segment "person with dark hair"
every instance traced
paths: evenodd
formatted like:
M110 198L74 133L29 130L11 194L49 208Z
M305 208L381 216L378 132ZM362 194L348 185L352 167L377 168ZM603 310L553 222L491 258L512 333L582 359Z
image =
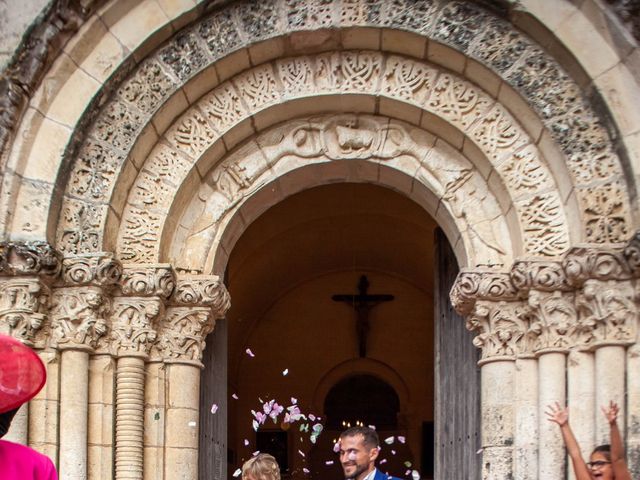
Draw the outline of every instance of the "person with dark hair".
M624 457L624 449L620 432L617 425L618 405L612 401L607 408L601 407L610 427L610 438L611 444L597 446L592 452L588 464L584 461L579 446L569 425L568 408L562 408L559 404L549 405L546 413L549 420L559 425L565 445L572 462L576 480L631 480L631 476Z
M21 405L32 399L42 388L46 380L46 371L44 365L35 352L12 337L0 335L0 438L7 433L14 417ZM57 474L54 466L49 458L26 446L0 439L0 476L4 480L57 480Z
M382 473L375 467L375 463L380 451L380 444L378 434L374 429L366 427L352 427L342 433L339 439L339 452L340 460L346 480L400 480L395 477L392 477Z

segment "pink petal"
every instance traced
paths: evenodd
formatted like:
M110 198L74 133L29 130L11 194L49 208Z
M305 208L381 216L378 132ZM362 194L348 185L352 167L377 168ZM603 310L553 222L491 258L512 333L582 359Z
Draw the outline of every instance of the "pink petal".
M211 409L211 413L214 414L218 411L218 405L214 403L213 405L212 403Z
M390 436L385 439L384 442L389 445L393 444L395 439L394 436Z
M305 474L308 474L310 472L309 469L305 468L302 469Z
M329 461L325 461L325 464L328 465L333 465L334 463L335 462L331 460Z
M284 376L288 375L289 371L290 370L286 369L284 371L283 369L282 375Z
M404 444L406 440L407 439L403 436L398 436L397 438L400 443Z
M379 464L383 464L387 463L387 459L384 459L380 460Z
M291 402L293 405L297 404L297 399L293 397L291 397Z
M233 477L239 477L243 471L239 468L235 470L233 474Z
M247 446L249 445L249 443L248 439L244 439L244 445Z
M239 396L238 398L237 394L233 393L235 394L232 394L232 398L236 400L238 400Z
M254 356L255 358L255 354L250 350L252 349L248 348L246 350L246 354L253 358Z
M298 453L303 457L305 457L305 453L300 450L298 450Z

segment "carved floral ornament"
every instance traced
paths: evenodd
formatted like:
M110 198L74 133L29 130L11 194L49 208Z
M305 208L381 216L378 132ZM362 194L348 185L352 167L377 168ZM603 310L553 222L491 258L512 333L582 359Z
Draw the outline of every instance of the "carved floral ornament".
M635 259L638 246L638 234L626 246L618 245L608 249L595 246L579 246L572 249L561 262L536 259L515 261L510 273L491 271L461 271L449 296L456 310L467 317L467 329L477 333L473 344L482 349L482 362L520 358L552 352L569 352L571 348L590 349L605 345L633 345L637 338L639 325L640 293Z
M0 329L37 348L73 349L99 353L146 358L152 352L157 352L155 359L199 365L206 335L212 331L216 319L224 316L230 305L228 292L217 276L193 276L177 279L172 267L167 264L121 266L112 254L104 253L62 258L52 247L33 249L31 245L12 244L9 253L5 248L5 266L0 277ZM51 269L42 267L52 258L63 259L55 277L51 278ZM24 271L38 274L24 275Z
M123 80L100 113L80 148L65 195L58 232L58 244L68 253L100 250L108 204L115 190L117 176L142 131L169 97L197 74L231 52L263 40L310 29L365 26L405 30L445 44L486 65L521 94L536 111L566 157L566 166L580 204L585 239L595 243L626 241L630 217L628 201L620 180L624 176L607 134L576 84L542 49L507 22L468 2L429 0L414 2L306 2L302 11L298 2L276 1L234 3L212 13L176 35ZM168 130L136 180L123 216L119 249L126 261L158 262L157 244L175 192L203 153L236 125L266 109L285 102L314 95L352 93L391 98L433 113L458 128L485 153L510 189L519 188L512 197L524 227L525 255L560 256L568 247L562 204L546 168L528 160L538 155L516 122L492 99L463 80L421 62L378 52L340 52L280 60L253 68L217 86ZM331 145L351 145L352 155L376 138L350 139L346 130ZM540 193L527 196L524 192L532 188ZM512 181L522 179L517 188Z

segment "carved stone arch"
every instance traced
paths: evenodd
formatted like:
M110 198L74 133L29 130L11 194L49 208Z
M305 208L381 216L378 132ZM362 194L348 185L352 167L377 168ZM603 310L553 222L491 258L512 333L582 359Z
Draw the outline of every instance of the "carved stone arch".
M151 129L144 128L166 99L173 99L163 110L180 111L197 88L197 74L214 67L226 79L229 71L216 61L233 50L236 65L249 65L261 53L260 42L268 40L274 51L261 59L277 57L289 47L289 37L282 37L280 33L338 25L350 28L371 23L378 28L392 27L423 39L423 56L427 45L446 45L495 70L489 75L506 89L516 88L538 112L540 118L532 123L544 124L546 139L541 144L559 146L563 154L551 165L563 165L566 156L571 179L559 195L563 201L577 202L584 215L583 239L600 242L625 239L629 232L627 227L630 217L628 202L623 193L622 171L606 134L585 100L578 100L579 108L575 109L575 99L581 98L579 89L554 61L522 34L511 29L508 23L475 6L456 2L444 3L434 1L404 5L400 8L384 7L386 17L378 13L363 16L372 6L357 3L340 7L309 5L309 10L320 9L312 16L306 17L286 2L269 2L256 6L249 4L231 5L186 30L173 41L145 60L105 107L95 123L126 150L132 143L141 148L149 143L139 135L149 134ZM120 203L109 197L112 187L107 186L107 198L86 200L89 189L73 193L68 191L62 210L62 219L71 220L71 225L62 225L57 238L62 248L74 250L79 242L90 250L106 244L101 232L113 226ZM238 37L218 31L220 35L227 35L225 46L233 45L223 52L212 53L196 33L206 25L222 25L221 20L226 14ZM548 85L531 83L530 71L543 64L550 69L555 99L566 99L549 110ZM141 95L139 89L146 79L151 79L162 93L160 97ZM108 130L108 116L129 119L128 131ZM77 165L83 162L83 151L91 157L91 149L102 149L97 133L93 141L81 147ZM100 154L122 166L122 152L103 150ZM130 171L141 166L137 156L140 152L125 153ZM179 52L186 52L199 63L192 65L181 64ZM511 53L513 63L500 64L508 46L518 45ZM253 17L262 19L260 27L247 30ZM486 20L486 35L479 35L479 19ZM594 170L591 158L596 158L607 168ZM152 121L162 132L165 126L161 117ZM440 27L456 33L443 36ZM116 208L113 216L109 218L109 204ZM623 198L608 204L604 198ZM344 38L327 36L329 42Z

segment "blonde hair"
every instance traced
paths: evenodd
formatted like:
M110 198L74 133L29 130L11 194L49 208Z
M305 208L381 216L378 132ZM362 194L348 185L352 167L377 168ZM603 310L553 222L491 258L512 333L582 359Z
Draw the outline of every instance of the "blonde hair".
M242 480L248 480L250 476L254 480L280 480L280 472L278 464L273 456L265 453L260 453L245 462L242 467Z

